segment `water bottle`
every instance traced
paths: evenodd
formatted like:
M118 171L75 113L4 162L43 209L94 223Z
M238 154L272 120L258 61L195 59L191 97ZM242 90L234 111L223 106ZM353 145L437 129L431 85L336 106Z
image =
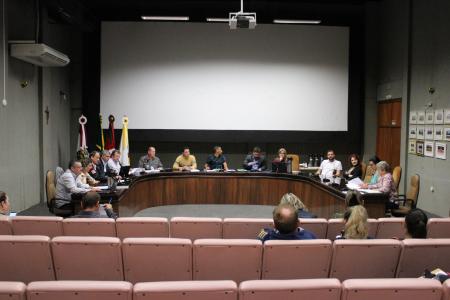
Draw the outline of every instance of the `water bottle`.
M309 160L308 167L313 167L313 159L312 155L309 155Z
M314 166L317 167L319 166L319 160L317 155L315 155L314 162Z

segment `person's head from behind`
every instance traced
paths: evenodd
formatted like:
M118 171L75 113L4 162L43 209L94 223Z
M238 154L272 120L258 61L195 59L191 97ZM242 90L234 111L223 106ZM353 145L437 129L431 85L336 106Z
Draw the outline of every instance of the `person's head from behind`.
M79 175L82 171L83 170L82 163L79 161L75 160L71 160L69 163L69 168L74 174Z
M333 149L332 151L331 149L327 151L327 159L332 162L333 160L334 162L335 157L335 153Z
M352 167L355 167L360 165L360 159L358 155L356 154L351 154L350 157L350 162Z
M261 149L258 147L254 147L252 151L252 154L254 158L260 158L261 156Z
M390 165L385 161L381 161L375 166L377 166L377 170L380 175L383 176L391 171Z
M106 150L103 150L101 153L101 157L104 162L107 162L110 158L110 152Z
M280 201L280 205L284 204L288 204L293 206L296 210L302 210L307 211L307 209L299 197L292 193L287 193L283 195Z
M428 218L426 214L422 210L418 209L413 209L405 216L405 220L406 234L407 238L414 238L423 239L427 238L427 226Z
M222 155L223 151L221 147L222 146L215 146L213 149L213 153L215 156L219 156Z
M154 147L150 146L148 149L147 153L148 155L148 157L153 158L155 157L156 153L156 149Z
M97 211L99 208L100 196L98 193L94 192L87 192L87 193L83 195L82 199L81 204L82 209L86 211Z
M183 150L182 155L187 158L190 156L190 148L188 147L184 147Z
M8 215L10 211L10 205L9 198L5 192L1 191L0 192L0 210L3 214Z
M366 209L361 205L357 205L348 208L344 216L345 224L344 229L344 233L343 237L346 239L366 239L368 236L368 221L367 223L368 215Z
M120 159L121 152L118 150L113 150L111 154L111 158L115 161L119 161Z
M100 158L100 153L97 151L92 151L89 156L91 161L93 164L97 164Z
M297 212L293 206L289 204L280 204L274 209L273 214L273 219L275 228L282 234L288 234L294 232L298 228L299 224Z
M374 156L369 159L369 164L368 162L369 167L371 167L374 172L375 172L377 168L376 166L380 161L380 159L376 156Z

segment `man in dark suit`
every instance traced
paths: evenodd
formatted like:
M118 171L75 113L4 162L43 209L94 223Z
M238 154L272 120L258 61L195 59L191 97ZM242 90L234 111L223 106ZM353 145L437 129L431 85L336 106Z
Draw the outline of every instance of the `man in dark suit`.
M259 147L254 147L252 154L247 155L244 161L243 165L244 169L251 171L262 171L266 170L267 166L266 165L266 160L264 156L262 155L261 150Z
M89 174L96 180L100 181L101 182L106 182L107 178L106 177L106 171L108 161L110 157L110 155L109 151L105 150L104 150L100 153L96 151L93 151L90 156L92 162L94 163L95 167L95 177L93 173Z
M106 218L106 217L115 219L118 217L116 213L113 212L111 204L104 204L103 206L107 216L102 215L99 210L101 205L99 203L100 199L100 195L95 192L88 192L83 195L81 203L82 210L76 215L71 218Z

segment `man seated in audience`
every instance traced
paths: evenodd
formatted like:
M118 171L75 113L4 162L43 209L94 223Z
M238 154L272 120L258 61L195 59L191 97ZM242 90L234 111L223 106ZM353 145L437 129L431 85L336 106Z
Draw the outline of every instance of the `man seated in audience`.
M102 215L99 210L100 208L100 195L95 192L89 192L82 196L81 206L82 210L78 212L79 213L71 218L105 218L106 216ZM107 216L109 218L117 219L118 215L113 212L111 204L104 204L103 206L105 210Z
M262 171L266 170L267 166L266 165L266 160L264 156L262 155L261 150L259 147L254 147L252 154L248 154L245 159L243 163L243 164L244 169L251 171Z
M101 189L94 187L92 188L88 185L82 184L76 182L76 178L81 174L82 170L82 165L80 161L72 160L69 164L69 168L61 175L57 181L56 186L55 204L57 208L72 207L71 202L72 194L83 193L90 191L98 191Z
M300 227L296 209L292 205L288 204L280 204L274 209L273 213L274 229L270 228L262 229L257 238L263 242L270 240L301 240L316 239L314 234Z
M427 239L427 226L428 218L426 214L422 210L418 209L412 209L405 217L405 223L406 231L405 238L423 239Z
M0 192L0 215L7 216L9 216L10 212L10 205L9 198L5 192L1 191Z
M120 160L120 156L121 154L119 150L113 150L110 158L108 161L106 171L107 169L107 174L114 174L117 176L119 176L121 168Z
M195 156L190 154L190 150L188 146L183 148L183 153L177 157L173 165L173 169L179 171L189 171L197 169L197 165Z
M334 150L328 150L327 155L327 159L322 162L316 174L321 176L323 178L329 179L341 176L342 168L343 170L341 162L335 159L335 154Z
M156 157L156 150L154 147L150 146L148 149L147 155L141 157L139 161L139 168L143 168L147 170L159 170L163 169L163 165L158 157Z
M341 235L336 237L336 239L368 239L368 230L369 230L367 210L361 205L356 205L348 208L344 215L345 225Z

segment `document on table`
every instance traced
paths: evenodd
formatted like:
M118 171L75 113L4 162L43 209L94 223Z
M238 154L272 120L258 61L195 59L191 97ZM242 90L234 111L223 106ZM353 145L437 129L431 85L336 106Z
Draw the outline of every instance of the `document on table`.
M106 190L110 187L106 186L99 186L97 187L101 190Z
M380 194L381 192L377 190L365 189L359 189L357 190L363 193L376 194Z
M364 183L358 176L357 178L355 178L351 180L347 183L347 188L355 190L357 190L361 187L359 186Z

